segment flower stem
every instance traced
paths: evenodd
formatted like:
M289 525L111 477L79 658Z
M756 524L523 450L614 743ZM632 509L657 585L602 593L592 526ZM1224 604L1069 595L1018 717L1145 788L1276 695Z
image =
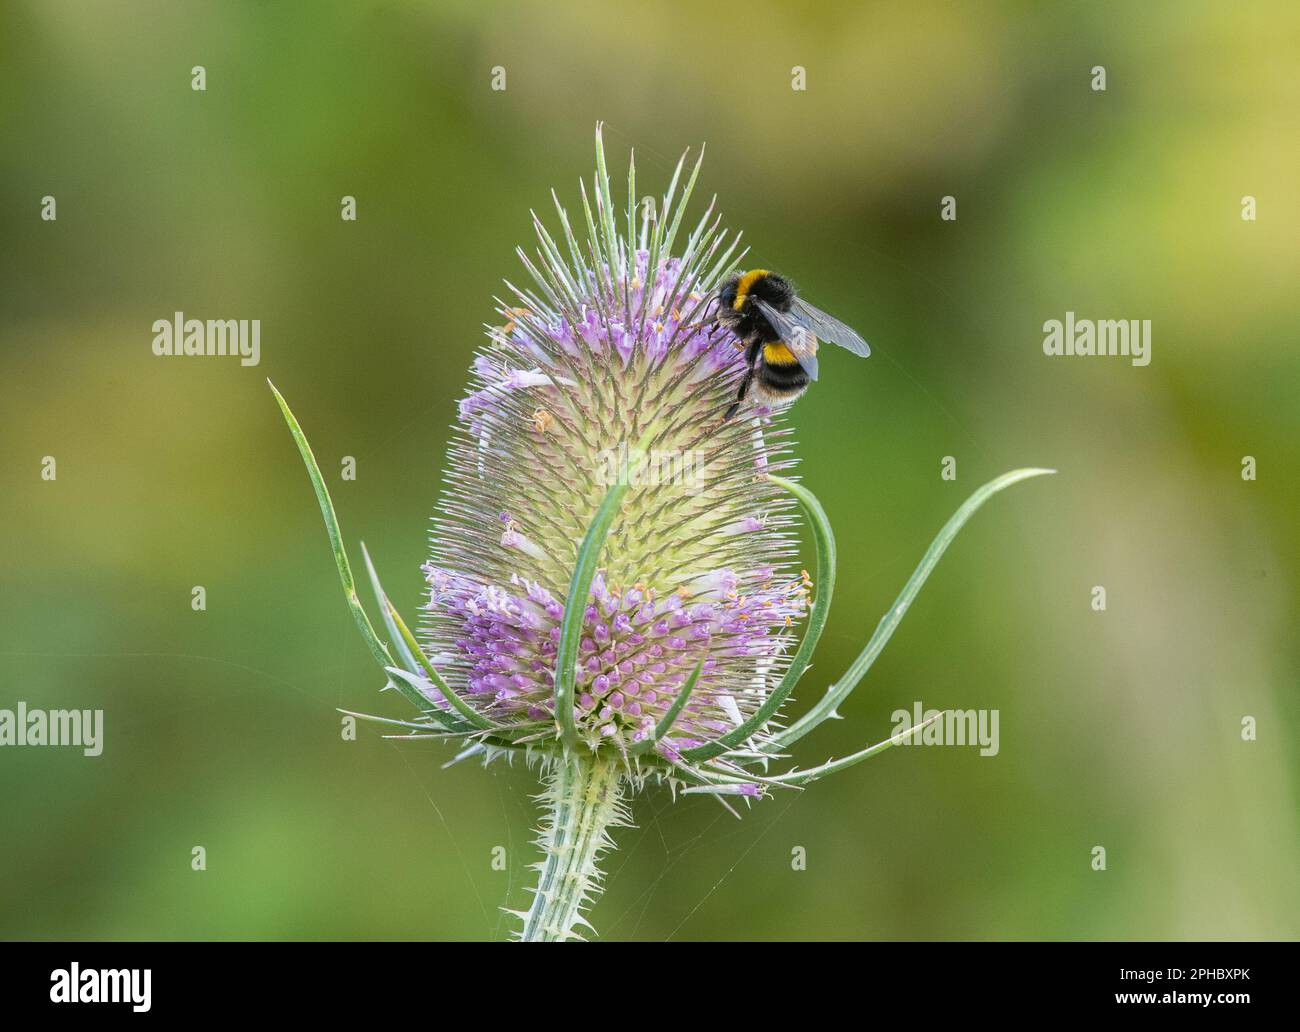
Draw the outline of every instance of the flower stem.
M626 812L621 802L623 775L617 759L598 755L564 757L551 766L541 799L547 809L538 843L544 851L544 860L536 866L540 873L531 909L524 915L524 927L518 938L522 941L560 941L583 938L574 929L578 923L591 927L580 914L600 891L602 874L597 867L598 854L612 845L608 829L627 824Z

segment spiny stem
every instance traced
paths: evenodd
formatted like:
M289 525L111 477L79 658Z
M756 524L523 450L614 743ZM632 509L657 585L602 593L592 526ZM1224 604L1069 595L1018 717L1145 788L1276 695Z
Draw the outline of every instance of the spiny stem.
M602 875L597 866L598 855L612 844L608 829L627 824L626 812L621 803L623 775L618 759L597 754L567 756L556 761L550 770L542 800L547 809L539 842L544 852L532 906L523 916L524 927L518 938L522 941L560 941L583 938L573 929L580 923L590 927L581 914L599 892Z

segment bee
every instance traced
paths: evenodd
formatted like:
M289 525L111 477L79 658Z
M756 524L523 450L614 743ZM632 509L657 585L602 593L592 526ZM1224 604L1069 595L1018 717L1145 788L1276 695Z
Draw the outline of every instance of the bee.
M817 352L819 339L832 342L863 358L870 355L870 347L858 333L800 298L789 279L769 270L757 269L731 275L718 290L716 321L731 331L745 348L746 370L735 400L723 417L732 419L751 390L772 405L783 406L794 402L818 376Z

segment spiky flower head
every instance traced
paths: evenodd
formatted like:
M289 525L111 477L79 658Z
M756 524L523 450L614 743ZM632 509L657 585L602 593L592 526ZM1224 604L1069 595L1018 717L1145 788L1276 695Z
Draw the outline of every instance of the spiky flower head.
M710 315L717 284L738 261L738 240L722 232L710 203L674 254L699 165L682 186L682 162L662 198L636 202L635 161L629 169L627 202L616 210L597 130L597 175L592 190L581 187L583 219L577 228L558 200L555 235L534 215L538 244L533 254L518 250L533 284L510 289L475 363L450 452L442 500L433 521L425 642L441 672L475 709L504 727L531 726L534 750L562 752L558 708L569 704L580 748L627 757L637 743L652 744L628 770L673 775L681 770L683 752L733 731L758 709L784 671L793 624L805 613L809 588L793 562L792 499L766 475L791 465L780 415L750 410L747 418L723 419L744 368L743 353ZM582 611L570 701L557 700L556 669L569 590L584 538L607 493L620 477L629 482L603 544ZM665 736L649 741L698 665L699 679Z

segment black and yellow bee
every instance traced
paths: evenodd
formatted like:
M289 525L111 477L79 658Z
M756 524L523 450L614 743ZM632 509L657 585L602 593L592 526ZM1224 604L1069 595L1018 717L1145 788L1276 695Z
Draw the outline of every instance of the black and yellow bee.
M734 403L727 411L723 419L734 417L751 388L770 405L791 404L818 376L817 350L819 339L832 342L863 358L870 354L870 345L854 330L804 301L787 278L770 270L758 269L731 275L719 289L716 319L740 340L746 347L746 371Z

